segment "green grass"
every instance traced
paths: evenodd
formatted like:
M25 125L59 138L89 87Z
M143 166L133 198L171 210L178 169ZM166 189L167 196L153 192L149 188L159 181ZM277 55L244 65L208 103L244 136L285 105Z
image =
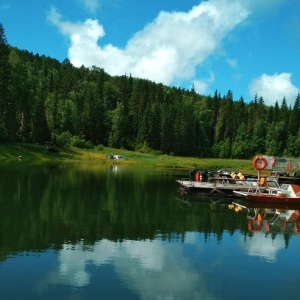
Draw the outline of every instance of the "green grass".
M198 169L206 169L212 171L219 169L223 169L229 171L238 171L244 173L249 173L256 174L257 172L252 165L252 160L225 159L221 159L184 157L172 156L160 154L150 154L104 147L101 151L94 149L90 150L74 148L62 150L57 153L51 153L46 150L45 146L29 144L0 144L0 162L7 162L18 161L20 156L22 156L22 161L26 161L28 163L37 164L45 162L86 162L106 164L138 165L145 166L165 168ZM120 161L107 159L107 154L110 153L122 155L126 158Z

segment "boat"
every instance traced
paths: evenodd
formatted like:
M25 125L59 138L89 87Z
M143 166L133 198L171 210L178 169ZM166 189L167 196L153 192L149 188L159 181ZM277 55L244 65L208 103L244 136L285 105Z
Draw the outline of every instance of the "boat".
M245 198L248 196L254 199L259 192L259 198L255 201L259 202L264 200L260 197L265 196L268 202L275 201L283 202L283 199L279 200L276 198L281 198L285 191L278 191L278 194L275 198L274 189L280 189L277 185L273 190L272 195L268 195L265 184L266 180L275 181L282 186L286 185L291 187L288 192L290 196L285 195L284 199L287 202L298 202L298 196L294 196L299 192L293 192L294 188L298 190L296 185L300 185L300 158L286 158L262 155L258 155L253 159L252 164L258 172L258 175L244 174L233 172L234 173L225 172L222 170L215 172L211 172L200 170L190 170L190 178L187 178L176 180L179 184L178 190L182 195L193 194L209 196L241 196ZM272 174L261 176L261 175L261 170L270 170ZM271 188L269 185L268 189L270 192ZM289 174L293 171L293 175Z
M211 173L206 171L201 171L192 170L190 173L190 178L186 178L178 180L176 180L179 185L178 191L183 195L190 195L219 196L230 197L234 196L233 191L254 191L262 189L263 190L265 189L264 184L265 177L264 179L263 176L259 182L256 176L250 175L244 175L240 173L236 173L222 172Z
M113 160L124 160L125 158L121 155L115 155L110 153L110 154L107 155L107 158Z
M274 180L267 180L266 182L265 189L258 189L253 192L253 189L246 191L234 190L233 192L235 196L243 198L249 201L262 203L266 204L267 203L279 203L284 204L288 203L293 204L300 204L300 186L295 184L285 184L279 185L278 180L272 179Z

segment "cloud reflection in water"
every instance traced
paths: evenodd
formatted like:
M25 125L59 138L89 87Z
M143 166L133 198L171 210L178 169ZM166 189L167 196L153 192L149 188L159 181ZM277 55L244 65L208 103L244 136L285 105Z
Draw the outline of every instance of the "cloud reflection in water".
M55 276L51 276L52 279L50 284L67 284L74 287L83 287L90 284L92 274L86 270L89 263L98 268L96 272L101 272L101 266L108 264L112 265L120 280L130 289L135 291L141 299L167 298L174 299L215 299L207 290L205 280L200 272L195 267L188 258L183 255L183 248L181 243L169 243L165 241L157 240L152 241L148 240L142 241L125 241L116 243L108 240L101 240L94 245L86 247L82 242L75 245L65 244L60 252L58 256L59 264L59 270ZM195 238L189 237L190 242Z

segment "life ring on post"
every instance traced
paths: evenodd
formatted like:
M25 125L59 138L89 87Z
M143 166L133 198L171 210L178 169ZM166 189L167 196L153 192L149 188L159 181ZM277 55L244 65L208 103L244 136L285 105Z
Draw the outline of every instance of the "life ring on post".
M265 157L261 156L256 156L254 160L253 161L253 166L254 166L256 170L262 170L266 168L268 163Z

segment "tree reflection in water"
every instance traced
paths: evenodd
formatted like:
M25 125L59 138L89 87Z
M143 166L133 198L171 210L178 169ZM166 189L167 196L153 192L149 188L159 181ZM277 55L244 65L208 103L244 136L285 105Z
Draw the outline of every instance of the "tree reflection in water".
M289 261L298 258L299 240L298 209L283 207L253 207L226 199L182 198L177 192L177 171L123 167L118 165L100 166L88 164L68 165L51 165L35 167L24 165L24 159L19 164L0 167L3 175L0 184L0 229L1 239L0 243L1 263L0 267L1 293L11 299L18 298L18 289L33 299L41 297L69 298L71 294L93 300L100 295L107 299L155 299L159 298L196 299L237 299L254 296L246 293L249 280L260 290L263 297L276 297L285 291L285 297L293 298L296 294L296 287L292 289L284 284L265 289L252 264L260 264L261 276L271 278L274 283L280 281L280 272L270 272L271 265L279 268L283 265L290 265L289 277L297 276L297 271ZM235 281L235 289L227 288ZM236 280L242 276L244 280ZM24 263L26 272L24 277Z

